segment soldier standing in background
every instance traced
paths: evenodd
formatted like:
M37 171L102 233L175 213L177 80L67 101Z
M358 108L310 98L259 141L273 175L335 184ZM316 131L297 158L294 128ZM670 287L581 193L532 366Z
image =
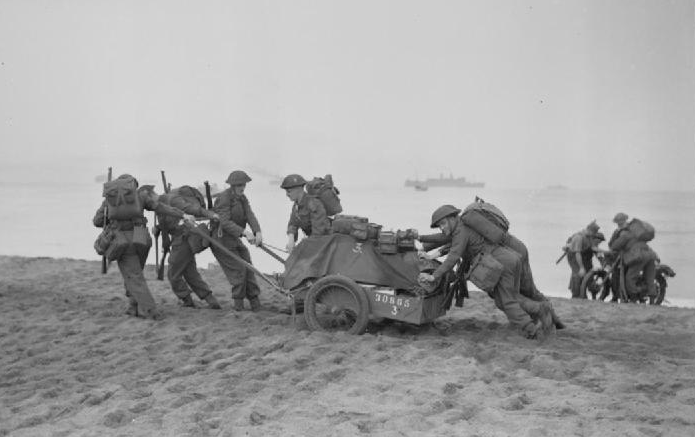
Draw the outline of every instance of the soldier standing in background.
M620 253L625 269L625 288L629 295L641 295L642 293L637 283L642 273L646 284L646 297L657 297L655 285L655 266L658 256L646 243L654 237L654 229L648 224L636 218L628 222L628 216L624 213L617 213L613 220L618 227L609 241L609 249Z
M247 183L252 180L243 170L232 171L226 181L230 184L229 188L219 194L215 202L214 211L219 215L219 223L212 225L212 236L217 239L229 250L247 262L251 263L250 253L240 238L244 236L250 243L260 246L263 240L259 223L244 193ZM232 295L235 310L240 311L244 309L244 298L249 299L252 311L259 311L261 307L259 298L260 290L256 280L254 272L238 261L218 249L214 245L210 248L220 265L232 288Z
M586 273L592 269L592 260L596 250L597 241L596 237L600 228L594 220L586 226L586 228L574 234L569 238L565 247L567 254L568 263L571 269L571 275L568 288L571 289L571 298L581 298L580 288L582 280Z
M326 235L330 233L331 229L331 224L323 204L320 200L315 197L308 195L304 188L306 181L301 175L295 174L290 174L284 178L281 184L281 188L285 189L287 197L293 202L292 209L288 223L287 231L288 241L286 247L291 254L298 238L298 230L301 229L306 236L315 235Z
M136 179L128 174L123 174L116 179L105 183L103 193L105 199L93 218L94 226L105 228L98 241L102 243L97 251L106 256L110 262L116 260L123 278L129 305L126 313L133 316L156 319L161 318L161 314L157 311L154 300L148 287L143 271L152 241L146 226L147 220L144 215L145 209L164 215L173 217L178 220L183 219L194 225L194 217L178 209L159 202L158 197L151 185L139 187Z

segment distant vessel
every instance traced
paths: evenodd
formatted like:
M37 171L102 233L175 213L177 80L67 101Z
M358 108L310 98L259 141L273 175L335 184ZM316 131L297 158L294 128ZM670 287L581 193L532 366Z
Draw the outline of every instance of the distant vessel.
M427 191L429 187L425 184L421 182L418 181L413 185L416 191Z
M545 188L548 190L568 190L568 187L560 184L555 184L557 185L550 185Z
M424 186L425 187L474 187L481 188L485 186L485 182L475 182L467 180L465 177L460 177L454 178L452 174L445 178L441 173L439 178L429 178L423 181L417 180L406 179L405 186L410 187Z

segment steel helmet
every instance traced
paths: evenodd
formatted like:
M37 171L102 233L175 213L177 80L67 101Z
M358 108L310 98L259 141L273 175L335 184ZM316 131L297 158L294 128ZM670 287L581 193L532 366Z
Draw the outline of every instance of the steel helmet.
M458 215L461 211L461 210L451 205L443 205L435 210L432 215L431 224L431 228L436 228L439 221L444 218L450 216L454 215Z
M236 171L232 171L226 181L228 183L231 185L239 185L244 184L252 180L248 175L248 174L243 171L239 170L234 170Z
M286 189L302 186L306 185L306 180L302 176L298 174L290 174L284 178L280 186L281 188Z

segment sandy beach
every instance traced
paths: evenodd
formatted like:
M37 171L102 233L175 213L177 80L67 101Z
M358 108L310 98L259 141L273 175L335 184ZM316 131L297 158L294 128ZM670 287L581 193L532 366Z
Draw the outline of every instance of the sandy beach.
M695 427L695 309L636 306L553 298L552 302L569 327L542 343L522 338L508 327L506 318L486 295L473 291L469 300L431 325L421 327L383 322L372 323L364 336L309 331L301 316L295 322L284 312L286 300L267 288L262 291L262 312L232 312L230 290L220 270L203 271L224 310L180 308L167 282L156 281L153 267L149 265L145 275L165 318L160 321L136 319L122 314L126 304L121 277L114 264L107 275L100 275L100 262L65 259L9 257L0 257L0 347L0 435L23 436L345 436L364 435L387 436L693 436Z

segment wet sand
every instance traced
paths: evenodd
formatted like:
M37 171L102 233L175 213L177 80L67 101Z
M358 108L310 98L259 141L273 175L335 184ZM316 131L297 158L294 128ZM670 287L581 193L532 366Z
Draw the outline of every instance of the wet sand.
M153 266L145 274L165 318L158 322L124 316L126 303L121 278L114 264L107 275L100 275L100 262L64 259L0 257L0 364L0 436L173 436L349 436L360 435L393 436L429 435L438 436L692 436L695 432L695 309L636 306L553 298L552 302L569 327L544 342L523 339L507 325L506 318L486 295L473 291L462 309L456 308L433 324L421 327L383 322L370 324L367 334L360 336L309 331L301 316L295 325L290 316L280 312L287 306L283 297L268 289L262 290L263 311L233 313L228 285L218 269L203 271L224 310L181 308L166 282L156 281Z

